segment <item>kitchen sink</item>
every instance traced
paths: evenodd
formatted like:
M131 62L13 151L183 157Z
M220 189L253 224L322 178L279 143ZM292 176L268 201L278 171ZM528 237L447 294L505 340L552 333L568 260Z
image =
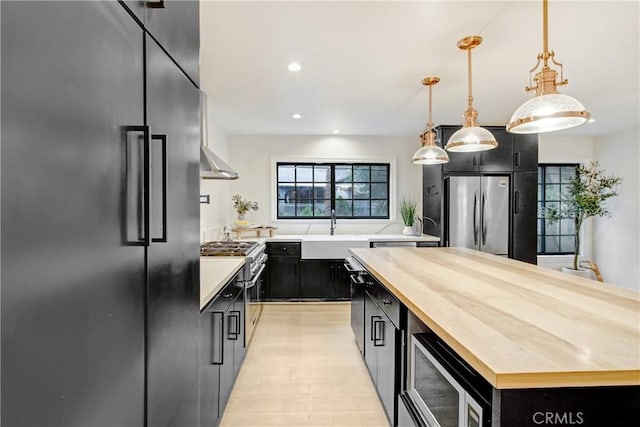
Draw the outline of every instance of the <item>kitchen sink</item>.
M349 248L369 248L369 240L367 236L363 236L352 234L340 234L338 235L307 235L303 236L301 246L301 259L341 259L349 256Z

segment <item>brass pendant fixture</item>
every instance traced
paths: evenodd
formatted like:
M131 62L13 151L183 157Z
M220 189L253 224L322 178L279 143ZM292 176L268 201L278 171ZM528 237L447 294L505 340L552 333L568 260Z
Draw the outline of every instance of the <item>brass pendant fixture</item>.
M591 115L579 101L572 97L558 92L556 87L568 84L568 80L563 78L563 65L555 60L553 51L548 51L548 0L543 0L543 52L538 54L536 66L530 72L530 85L525 88L527 92L535 90L536 96L525 102L516 110L507 126L507 131L519 134L541 133L555 131L574 127L585 123L590 119ZM557 82L557 72L549 66L549 59L554 64L560 67L560 80ZM531 76L540 66L542 60L542 67L534 78L536 85L532 85Z
M489 150L497 147L498 144L494 136L487 130L478 126L477 122L478 112L473 108L472 81L471 50L481 44L483 39L479 36L468 36L458 41L457 45L459 49L468 51L468 107L463 114L464 120L464 125L450 137L445 148L449 152L473 152Z
M440 77L435 76L423 78L422 84L428 87L428 101L429 99L428 109L429 113L426 131L420 135L422 143L421 148L417 150L413 157L412 163L416 164L431 165L449 163L449 158L445 150L440 147L436 144L436 135L433 130L432 115L432 86L436 84L440 81Z

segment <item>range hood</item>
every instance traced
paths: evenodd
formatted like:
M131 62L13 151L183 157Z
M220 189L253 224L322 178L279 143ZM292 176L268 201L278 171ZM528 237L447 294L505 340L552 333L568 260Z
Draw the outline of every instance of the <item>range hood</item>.
M200 149L200 177L203 179L226 179L230 180L238 178L238 174L227 164L223 160L207 147L201 144Z
M203 179L221 179L232 180L238 178L238 174L225 162L208 147L207 98L205 91L200 91L201 134L200 157L200 177Z

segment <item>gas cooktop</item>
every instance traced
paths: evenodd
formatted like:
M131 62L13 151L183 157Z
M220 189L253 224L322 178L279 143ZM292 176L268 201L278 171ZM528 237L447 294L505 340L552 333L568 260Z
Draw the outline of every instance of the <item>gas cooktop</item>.
M200 256L245 256L251 252L258 244L258 242L252 241L212 241L201 244L200 249Z

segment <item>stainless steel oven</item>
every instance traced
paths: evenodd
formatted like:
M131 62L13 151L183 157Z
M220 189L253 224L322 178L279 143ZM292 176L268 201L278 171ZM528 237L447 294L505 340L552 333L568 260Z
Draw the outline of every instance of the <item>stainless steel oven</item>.
M412 334L410 344L410 370L408 377L408 394L425 425L431 427L489 427L491 423L491 408L492 390L490 385L449 347L433 333Z
M265 291L264 286L264 271L266 267L266 262L268 257L266 253L260 252L253 258L249 268L250 273L249 278L245 283L245 327L246 345L250 342L262 311Z

